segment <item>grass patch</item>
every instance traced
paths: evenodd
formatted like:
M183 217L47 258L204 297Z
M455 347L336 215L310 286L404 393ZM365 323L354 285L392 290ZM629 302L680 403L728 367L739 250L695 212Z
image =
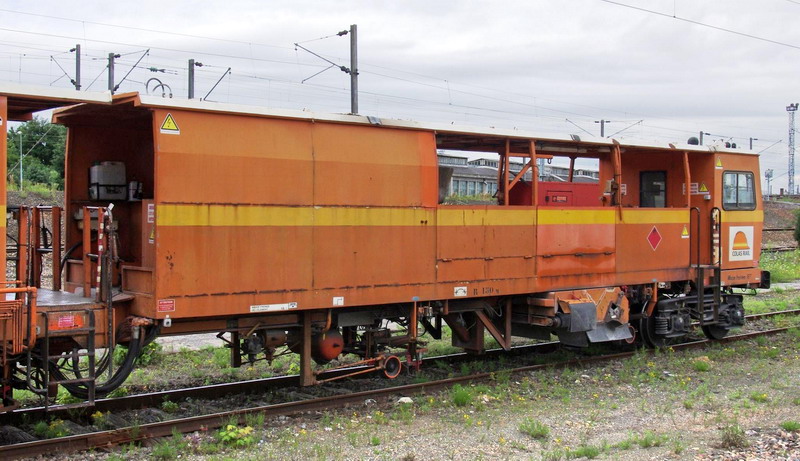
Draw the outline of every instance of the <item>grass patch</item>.
M706 372L710 370L711 369L711 365L710 361L706 360L701 360L697 359L699 360L694 360L692 363L692 367L695 371L702 372Z
M736 448L743 448L749 445L745 434L744 430L738 422L735 422L724 426L720 429L721 437L721 447L729 449Z
M171 460L176 459L188 449L188 443L184 440L182 435L175 429L173 429L173 433L171 438L160 441L153 446L151 455L153 459L162 460Z
M780 427L785 430L788 431L792 432L796 432L800 431L800 422L791 420L790 421L786 421L780 424Z
M451 398L452 402L455 406L460 407L466 406L471 404L473 400L473 396L472 392L469 388L456 384L451 391Z
M55 419L49 423L45 421L39 421L33 426L34 433L37 437L46 439L62 437L69 435L63 420L59 419Z
M535 439L547 439L550 433L550 428L546 425L538 421L531 418L525 418L519 426L520 431Z
M602 449L599 447L591 445L583 445L573 450L567 450L564 455L569 459L582 458L593 459L597 457L602 453Z
M782 252L762 253L760 263L762 269L770 271L772 282L789 282L800 278L800 250L788 252Z

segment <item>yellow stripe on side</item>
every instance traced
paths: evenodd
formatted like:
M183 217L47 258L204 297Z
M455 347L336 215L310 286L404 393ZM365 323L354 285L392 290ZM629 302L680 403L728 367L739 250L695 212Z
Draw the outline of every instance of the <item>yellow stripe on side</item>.
M157 205L156 209L157 215L157 224L161 226L307 226L313 225L312 209L307 207L271 207L249 206L209 205Z
M262 226L285 226L289 227L310 226L407 226L421 225L428 221L432 224L433 211L422 209L385 208L299 207L259 206L210 205L157 205L157 222L159 226L184 226L209 227L230 226L235 227Z
M535 218L534 211L530 209L526 210L504 209L450 209L442 207L438 209L437 216L437 223L441 226L532 226L535 224Z
M611 224L688 223L690 213L685 209L670 210L660 209L654 210L624 209L622 221L618 221L617 208L591 209L557 208L553 209L539 209L537 216L532 209L440 208L436 210L417 208L341 207L237 206L233 205L161 205L156 207L158 226L193 226L197 227L246 226L412 226L437 224L441 226L523 226L544 225L580 225ZM729 219L724 222L755 222L752 212L736 212L734 221ZM746 213L746 217L740 217L737 213ZM761 213L758 220L764 219Z
M763 222L764 218L764 214L763 210L754 210L750 211L722 211L722 223L750 223Z
M688 209L635 209L623 208L622 215L622 219L618 221L621 224L675 224L688 223L690 218Z
M429 224L433 225L433 218L434 214L432 210L407 208L350 208L328 207L318 207L313 209L313 225L320 226L415 226Z
M562 208L558 209L539 209L538 216L538 224L543 225L574 224L614 224L616 217L616 209L612 208L604 209L588 210Z
M6 215L7 211L7 207L4 203L4 205L0 205L0 214L1 212L4 217ZM0 220L0 228L6 228L7 224L6 223L6 219L4 218Z

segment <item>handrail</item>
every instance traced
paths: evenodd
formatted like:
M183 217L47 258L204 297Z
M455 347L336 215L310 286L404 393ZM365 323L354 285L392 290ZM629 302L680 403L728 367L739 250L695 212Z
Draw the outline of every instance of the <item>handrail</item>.
M712 241L711 256L711 264L717 266L721 266L722 256L722 213L720 207L713 207L711 210L711 221L710 219Z
M701 223L702 213L699 207L691 207L689 211L690 211L690 221L689 226L692 227L692 218L693 212L697 211L697 218L695 222L695 226L696 238L690 238L689 253L689 260L690 266L692 263L692 254L691 250L692 240L696 241L696 258L695 265L698 266L701 264L700 255L700 251L701 243L700 239L701 231Z

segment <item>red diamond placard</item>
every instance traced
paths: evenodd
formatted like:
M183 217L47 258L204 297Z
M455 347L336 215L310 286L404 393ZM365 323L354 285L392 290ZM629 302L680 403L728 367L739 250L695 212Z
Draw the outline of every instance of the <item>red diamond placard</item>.
M655 251L658 246L662 240L662 236L656 227L654 226L647 237L648 244L649 243L654 251Z

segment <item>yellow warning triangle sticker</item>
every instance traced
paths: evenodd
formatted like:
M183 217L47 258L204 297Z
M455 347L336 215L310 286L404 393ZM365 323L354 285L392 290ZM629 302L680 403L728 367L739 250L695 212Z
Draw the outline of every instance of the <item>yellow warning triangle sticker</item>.
M699 190L701 192L708 192L708 189L705 183L701 183Z
M683 228L681 235L682 238L688 238L689 236L689 232L686 225L684 225Z
M160 129L161 133L168 134L180 134L180 129L172 116L169 112L161 125Z
M717 157L716 162L716 168L723 168L722 162L720 157Z

